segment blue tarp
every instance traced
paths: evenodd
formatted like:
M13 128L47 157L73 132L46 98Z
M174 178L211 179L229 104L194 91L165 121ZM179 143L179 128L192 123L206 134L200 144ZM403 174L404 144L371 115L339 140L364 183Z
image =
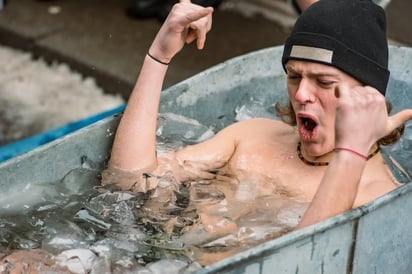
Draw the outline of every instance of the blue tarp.
M65 125L31 136L9 144L0 147L0 162L4 161L29 151L37 147L47 143L63 136L74 131L98 121L102 119L120 112L124 110L125 106L124 104L115 108L93 115L84 119L69 123Z

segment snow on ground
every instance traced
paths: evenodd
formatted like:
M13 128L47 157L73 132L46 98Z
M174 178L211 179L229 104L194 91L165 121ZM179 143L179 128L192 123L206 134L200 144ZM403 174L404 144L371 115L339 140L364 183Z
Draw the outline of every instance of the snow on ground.
M92 78L83 76L73 71L65 64L56 63L51 65L40 59L34 60L29 53L6 47L0 45L0 145L5 144L50 129L66 124L118 106L125 102L121 97L105 94Z

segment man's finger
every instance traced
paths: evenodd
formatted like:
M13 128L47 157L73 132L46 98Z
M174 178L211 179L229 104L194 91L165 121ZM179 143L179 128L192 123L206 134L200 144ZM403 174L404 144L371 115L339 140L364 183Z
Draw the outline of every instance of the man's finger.
M399 112L389 117L389 119L386 131L387 133L388 134L408 121L412 119L412 109L408 109Z
M204 47L204 46L206 39L206 30L204 29L199 29L197 32L197 48L199 49L203 49Z
M345 96L345 94L349 94L350 90L349 91L349 87L346 83L342 83L337 86L336 87L334 93L335 91L335 97L338 98L342 97L343 93Z
M338 98L340 97L340 91L341 87L339 86L338 85L335 89L335 97Z
M203 49L206 39L206 32L201 30L202 29L190 29L188 32L186 39L186 43L189 44L196 40L198 40L197 41L196 45L198 49Z
M214 7L209 7L203 8L203 7L199 9L197 9L187 14L187 19L191 22L197 21L198 20L212 13L214 9L212 8Z
M197 38L196 30L194 29L189 29L186 37L186 43L189 44L196 40Z

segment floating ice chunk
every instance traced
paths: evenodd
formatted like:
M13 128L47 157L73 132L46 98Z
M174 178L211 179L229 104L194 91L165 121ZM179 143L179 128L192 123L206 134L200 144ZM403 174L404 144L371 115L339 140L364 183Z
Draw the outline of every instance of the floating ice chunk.
M197 143L208 139L212 137L214 133L212 129L200 123L196 120L172 113L163 113L159 115L159 122L157 130L156 135L166 139L181 139L188 143Z
M41 204L53 202L53 203L58 204L61 198L55 187L51 184L33 184L29 183L20 191L16 191L12 193L4 192L0 193L0 215L5 216L10 215L14 215L25 214L30 211L34 210L35 208Z
M285 225L288 227L292 228L296 226L299 222L301 218L306 210L309 204L303 203L292 202L287 206L281 209L278 214L277 217L280 223L281 224Z
M106 192L95 197L91 199L87 207L92 210L103 218L112 220L120 224L125 225L132 225L135 221L133 210L136 208L140 207L140 205L143 201L140 195L136 195L126 192Z
M62 267L67 267L67 269L73 273L79 274L83 274L90 273L93 269L93 264L97 257L93 252L87 249L72 249L64 251L57 256L56 255L56 260L58 264Z
M89 242L94 240L95 235L85 231L74 222L57 220L53 222L55 220L49 220L46 226L47 228L47 236L43 239L42 244L42 248L50 252L56 253L67 249L80 248L87 246Z
M135 218L132 209L126 201L122 201L115 205L113 209L113 214L111 215L111 219L122 225L131 225L135 223Z
M29 239L25 239L20 237L16 237L15 239L14 237L14 246L19 249L30 249L39 248L40 246L41 245L37 242ZM0 272L0 273L4 273L2 272Z
M146 267L154 274L164 274L166 270L167 274L179 274L183 272L188 266L188 263L180 260L166 259L164 259L150 264Z
M262 102L256 101L252 99L250 101L243 105L238 107L235 109L236 115L235 119L236 121L240 121L259 117L276 119L276 117L274 113L270 113L267 109L263 104Z
M89 190L94 186L100 185L98 178L99 171L87 168L75 168L70 171L66 174L62 180L62 186L66 188L64 190L66 196L71 195L76 195L81 194Z
M3 216L25 214L31 211L40 211L53 209L66 202L71 195L80 195L92 189L92 187L100 184L97 176L99 171L81 168L77 168L68 172L61 181L54 182L40 183L33 184L29 183L20 191L15 191L12 193L4 192L0 193L0 214Z
M94 216L86 209L81 209L74 215L75 220L81 220L87 222L96 226L100 228L101 229L106 230L110 229L111 225L111 224L104 221L95 216Z

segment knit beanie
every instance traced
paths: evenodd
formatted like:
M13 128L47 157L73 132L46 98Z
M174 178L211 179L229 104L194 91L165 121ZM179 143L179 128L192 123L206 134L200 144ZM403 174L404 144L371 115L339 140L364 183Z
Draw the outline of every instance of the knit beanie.
M290 35L285 44L282 59L282 64L284 68L287 61L291 59L311 61L329 65L337 68L350 75L365 85L372 86L385 95L387 85L389 77L388 62L388 47L386 33L386 18L384 10L370 0L320 0L313 4L298 18Z

